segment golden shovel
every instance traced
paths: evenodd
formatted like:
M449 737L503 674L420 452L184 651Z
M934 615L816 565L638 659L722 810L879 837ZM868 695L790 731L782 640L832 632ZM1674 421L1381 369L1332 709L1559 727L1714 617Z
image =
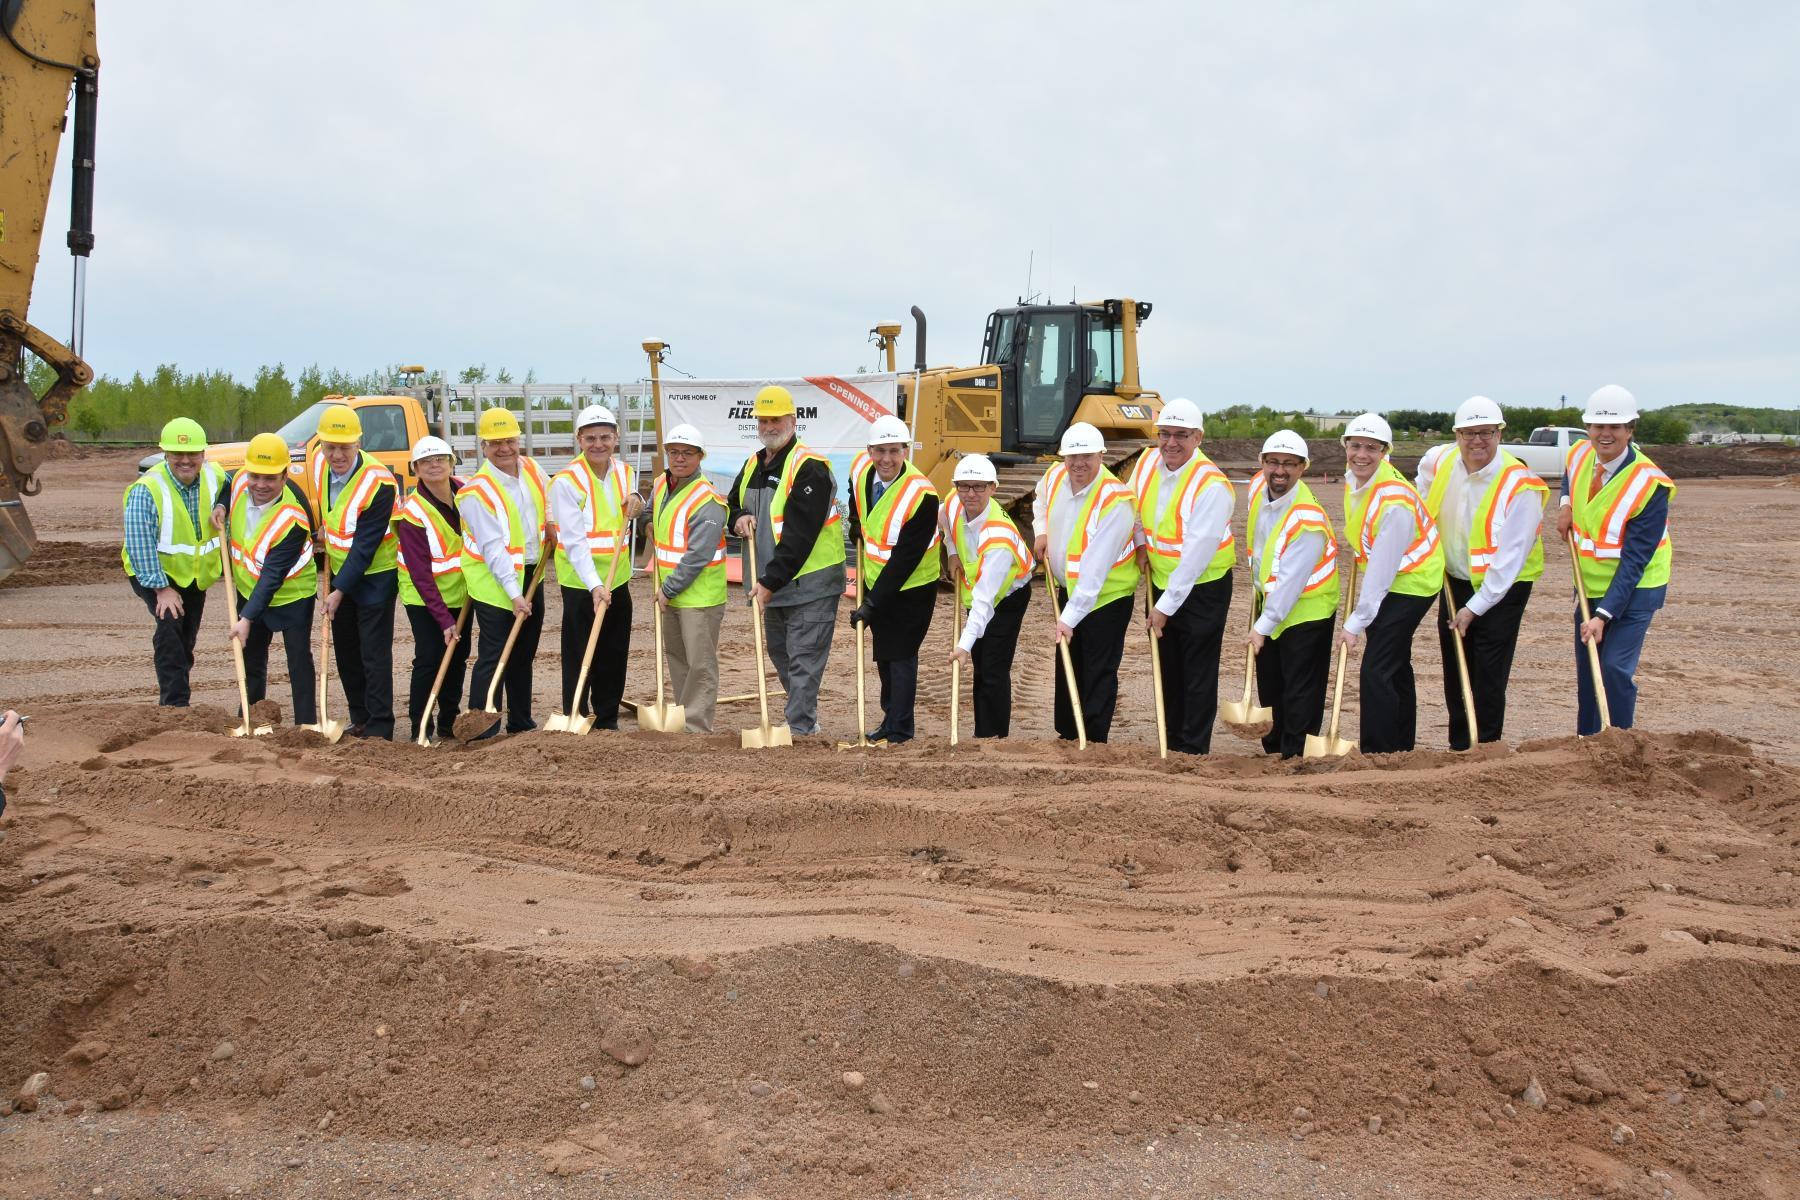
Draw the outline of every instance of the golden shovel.
M1146 570L1144 600L1144 611L1152 665L1153 697L1158 741L1159 757L1168 759L1168 741L1161 666L1157 632L1150 624L1152 605L1151 597L1152 585Z
M1463 632L1452 625L1453 641L1470 750L1477 743L1477 728L1472 689L1463 642ZM1457 609L1446 575L1443 591L1444 600L1452 622ZM1604 701L1602 701L1602 710L1604 715ZM1583 604L1585 614L1585 598Z
M447 645L420 718L417 744L428 748L436 744L429 736L432 718L456 648L454 645ZM466 598L459 612L455 628L459 639L464 634L474 601Z
M865 665L865 644L866 624L855 624L856 652L856 673L857 727L855 742L841 742L837 744L837 749L868 748L886 746L886 742L871 742L867 740ZM860 560L857 565L855 584L855 604L860 609L863 599L863 564Z
M1589 640L1586 644L1601 732L1611 727L1609 703L1606 696L1597 643ZM1581 582L1578 552L1572 527L1567 536L1571 559L1575 590L1579 601L1579 608L1584 624L1591 619L1590 607Z
M959 720L961 681L961 659L958 654L962 624L961 591L963 576L960 566L953 579L952 602L953 621L952 630L952 688L950 710L950 746L955 747L959 741Z
M1081 701L1081 696L1072 662L1072 657L1069 644L1058 637L1056 642L1077 732L1078 750L1085 750L1087 745L1085 722ZM1056 596L1055 586L1047 561L1045 567L1046 588L1050 601L1053 619L1053 636L1055 627L1060 625L1060 606Z
M1356 740L1339 737L1342 698L1347 664L1348 644L1340 640L1337 653L1336 676L1331 716L1327 734L1307 734L1302 756L1310 758L1345 756L1357 750L1358 744ZM1346 617L1355 604L1356 560L1352 557L1347 574L1345 608Z
M484 707L473 712L465 712L458 720L457 738L466 742L479 738L497 725L501 715L496 705L498 693L515 643L528 616L515 613L514 620L494 669ZM523 595L528 604L532 602L553 554L551 547L543 546L540 550L540 557Z
M317 707L319 719L317 723L298 726L317 733L332 743L339 741L344 734L343 723L328 717L328 669L331 656L330 646L331 614L325 611L324 602L329 593L329 566L319 572L320 609L323 615L321 633L320 665L318 675Z
M273 733L273 725L252 726L251 722L243 644L232 634L230 638L240 696L242 724L231 731L233 737L264 736ZM230 546L230 533L228 528L219 530L221 556L224 566L224 579L229 623L228 630L237 624L236 588L229 556Z
M1238 726L1255 726L1272 720L1272 708L1254 704L1254 673L1256 650L1247 644L1244 695L1242 701L1223 701L1219 707L1220 718L1228 724ZM1250 627L1254 628L1258 605L1254 600L1254 587Z
M764 667L764 633L761 601L754 595L757 586L754 558L753 534L746 542L745 555L753 615L753 635L756 660L757 693L760 709L760 727L742 730L740 736L741 748L765 748L793 745L791 730L787 724L771 725L769 717L768 698Z
M586 643L572 702L573 713L554 713L547 717L544 726L544 730L584 735L592 730L595 719L594 713L581 714L588 679L600 634L611 605L610 598L601 603L595 614ZM606 578L610 579L616 570L618 555L618 541L625 536L622 529L615 539L614 551L609 557Z
M685 709L683 705L664 702L665 660L663 626L663 607L660 601L660 560L653 558L653 615L656 686L655 698L653 704L636 706L636 719L641 730L653 732L680 733L685 732Z

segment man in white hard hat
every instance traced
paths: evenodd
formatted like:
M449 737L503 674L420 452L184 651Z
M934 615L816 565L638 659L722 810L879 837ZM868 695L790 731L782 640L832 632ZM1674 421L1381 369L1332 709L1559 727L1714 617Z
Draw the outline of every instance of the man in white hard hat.
M691 424L679 424L664 437L665 472L655 481L652 503L656 570L652 599L665 611L665 649L675 701L684 707L686 732L712 733L718 686L718 640L727 597L726 503L701 470L706 448L699 430Z
M1304 438L1285 428L1265 439L1260 456L1262 469L1250 480L1247 525L1252 583L1259 611L1248 640L1255 653L1258 696L1272 711L1273 729L1261 739L1265 751L1288 759L1303 754L1306 735L1320 732L1323 717L1334 620L1340 594L1336 543L1328 517L1302 478L1311 456Z
M562 602L561 655L563 712L573 717L585 711L593 715L595 729L616 730L628 659L632 617L630 589L632 565L629 525L644 507L631 466L618 453L618 423L611 409L596 403L581 410L575 424L580 455L552 478L549 490L550 513L558 531L555 566ZM590 632L601 608L606 609L587 679L587 696L575 696Z
M1148 615L1162 671L1168 748L1188 754L1209 754L1218 701L1219 662L1231 598L1236 546L1231 524L1236 495L1228 479L1200 449L1204 434L1203 415L1190 399L1167 400L1156 420L1158 446L1139 456L1130 480L1135 499L1139 543L1147 562L1154 605Z
M418 483L395 514L394 527L399 543L399 596L412 630L415 648L410 678L408 709L412 741L419 738L421 717L446 653L451 657L432 715L433 733L440 739L451 736L461 707L461 693L473 637L458 629L460 611L469 602L462 569L462 520L454 499L465 481L454 476L455 454L449 444L437 436L424 436L415 443L410 456Z
M1345 616L1341 638L1352 649L1362 646L1358 691L1359 747L1364 753L1404 752L1416 748L1417 696L1412 660L1413 634L1443 588L1444 557L1439 530L1427 512L1421 495L1387 459L1394 438L1388 422L1376 413L1365 413L1351 420L1341 436L1347 463L1344 504L1346 542L1358 563L1360 587Z
M501 682L508 734L537 729L532 713L533 673L544 613L542 589L526 595L543 554L552 553L556 532L548 507L549 480L535 460L521 453L518 417L502 406L483 409L477 427L484 463L457 492L457 507L463 521L462 570L469 596L476 605L473 616L478 635L470 681L469 713L483 709L503 651L516 623L519 627ZM476 736L475 741L497 736L502 726L496 724Z
M867 625L873 637L873 654L879 675L882 722L865 735L869 741L899 744L912 740L919 651L932 619L940 570L938 515L939 497L927 478L910 461L912 436L904 421L887 413L870 424L866 451L851 466L850 532L859 550L858 567L863 583L862 603L852 612L851 623Z
M1535 581L1542 576L1544 555L1540 534L1548 490L1543 481L1500 445L1505 423L1501 407L1486 396L1474 396L1460 404L1453 418L1454 443L1431 448L1420 461L1416 484L1441 535L1451 602L1439 602L1437 621L1451 749L1461 751L1472 745L1454 662L1453 629L1461 631L1475 709L1475 742L1497 742L1503 737L1508 682L1522 619Z
M1059 738L1075 740L1078 735L1072 702L1081 703L1088 741L1107 742L1118 693L1118 673L1140 573L1133 541L1136 517L1131 490L1104 466L1105 441L1096 426L1077 421L1064 433L1059 446L1062 461L1046 473L1043 490L1047 569L1062 603L1054 638L1069 645L1079 696L1069 697L1064 671L1056 671L1054 721Z
M786 692L785 719L794 735L819 734L818 694L835 632L837 611L847 581L842 516L837 506L835 479L828 460L797 440L797 410L790 391L777 383L760 388L753 405L762 450L747 459L728 493L730 527L753 555L757 578L756 597L763 607L768 653Z
M997 488L997 471L986 455L968 454L959 460L951 478L956 491L940 513L945 543L957 589L956 601L969 610L960 639L951 656L972 667L975 737L1008 737L1011 712L1011 668L1022 621L1030 599L1030 579L1036 563L1014 521L992 498Z
M1633 726L1637 694L1635 671L1652 617L1665 601L1672 565L1669 510L1676 486L1632 441L1639 413L1633 394L1619 385L1605 385L1590 396L1583 417L1589 438L1571 447L1565 467L1557 532L1566 539L1572 528L1577 543L1577 580L1590 602L1591 618L1583 623L1577 607L1578 734L1598 733L1600 724L1583 642L1597 642L1611 724L1622 729Z

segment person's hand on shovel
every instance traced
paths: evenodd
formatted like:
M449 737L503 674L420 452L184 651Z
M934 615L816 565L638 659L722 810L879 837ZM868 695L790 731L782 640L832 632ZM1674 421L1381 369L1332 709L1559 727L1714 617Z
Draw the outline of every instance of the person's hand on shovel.
M221 505L215 505L211 511L212 522L215 528L224 529L226 525L228 516L226 508Z
M1598 616L1593 616L1579 627L1579 640L1597 645L1602 641L1606 623L1605 618Z
M1167 614L1155 607L1151 607L1147 621L1150 632L1157 638L1162 638L1169 619Z
M247 645L247 640L251 624L249 620L240 616L229 628L229 637L242 645Z
M1455 614L1451 622L1453 630L1458 636L1465 636L1476 618L1475 614L1467 607L1462 607Z
M1059 621L1055 628L1055 642L1059 644L1072 642L1074 629L1064 622Z
M1566 541L1572 528L1572 507L1566 503L1559 507L1556 518L1556 525L1559 538Z
M1265 634L1252 629L1247 638L1247 642L1253 653L1259 653L1267 639Z
M529 619L532 613L532 601L522 594L511 599L511 606L516 618Z
M452 648L460 641L460 633L454 621L450 626L444 629L444 642L447 649Z
M1339 640L1346 649L1353 652L1360 652L1362 634L1343 630L1339 636Z
M591 589L592 600L596 608L609 606L611 601L612 589L603 581Z
M325 616L329 619L334 617L344 598L344 594L341 590L334 588L328 593L324 603Z
M947 663L954 664L959 662L965 666L972 667L972 654L968 651L958 648L951 651L946 659Z

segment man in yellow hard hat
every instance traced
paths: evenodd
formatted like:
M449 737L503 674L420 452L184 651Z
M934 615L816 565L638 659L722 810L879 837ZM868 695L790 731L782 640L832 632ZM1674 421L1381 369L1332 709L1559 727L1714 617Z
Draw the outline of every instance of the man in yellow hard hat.
M523 618L502 679L508 733L526 732L537 727L531 714L533 669L543 621L542 589L525 596L542 554L553 553L557 531L549 516L548 479L535 461L520 452L520 426L515 414L501 406L484 409L476 426L485 462L456 495L463 523L462 570L478 628L475 665L471 673L469 711L485 708L489 688L516 619ZM499 734L498 723L479 736L483 739Z
M132 588L156 619L152 642L160 705L184 707L190 703L190 671L208 588L224 574L219 551L220 529L212 520L212 501L225 481L225 471L204 459L208 438L197 421L183 417L168 421L160 435L163 461L126 487L123 497L124 539L121 559Z
M397 600L398 541L390 523L398 502L399 484L387 467L361 449L362 429L355 409L336 404L323 413L309 467L314 499L315 527L323 542L331 584L323 606L331 627L335 661L351 715L350 735L392 740L394 728L392 662L393 627Z
M317 723L316 671L311 651L311 631L316 590L311 552L311 522L304 492L290 474L291 455L287 443L277 434L263 432L249 441L243 468L231 474L217 495L212 517L229 538L232 581L239 598L238 619L227 635L242 644L248 700L252 705L265 698L268 652L274 633L282 633L292 693L292 720L295 725Z
M817 709L818 691L830 652L838 605L846 583L844 534L835 494L835 480L828 461L796 440L797 415L791 392L778 384L760 389L753 407L762 449L746 460L731 489L729 519L733 530L753 553L758 581L756 596L765 611L768 650L787 695L784 717L794 735L812 735L820 731Z
M579 455L552 478L548 494L551 516L558 531L554 563L562 600L561 652L563 711L572 717L585 710L594 717L594 729L618 730L618 711L624 690L632 620L630 584L632 569L629 524L644 508L633 469L619 454L617 418L609 408L596 403L583 408L575 420ZM604 617L587 677L587 696L575 696L588 638L603 609Z

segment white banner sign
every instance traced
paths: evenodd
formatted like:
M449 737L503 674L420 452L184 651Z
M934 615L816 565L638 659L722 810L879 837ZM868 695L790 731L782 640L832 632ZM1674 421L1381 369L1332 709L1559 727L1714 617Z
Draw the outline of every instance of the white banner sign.
M846 499L849 464L867 445L868 427L877 417L895 413L897 397L896 374L879 374L763 380L688 380L662 383L664 428L687 423L699 428L706 446L705 472L723 491L733 481L745 460L760 448L752 403L758 390L778 382L792 393L796 409L798 440L830 460L838 483L839 503Z

